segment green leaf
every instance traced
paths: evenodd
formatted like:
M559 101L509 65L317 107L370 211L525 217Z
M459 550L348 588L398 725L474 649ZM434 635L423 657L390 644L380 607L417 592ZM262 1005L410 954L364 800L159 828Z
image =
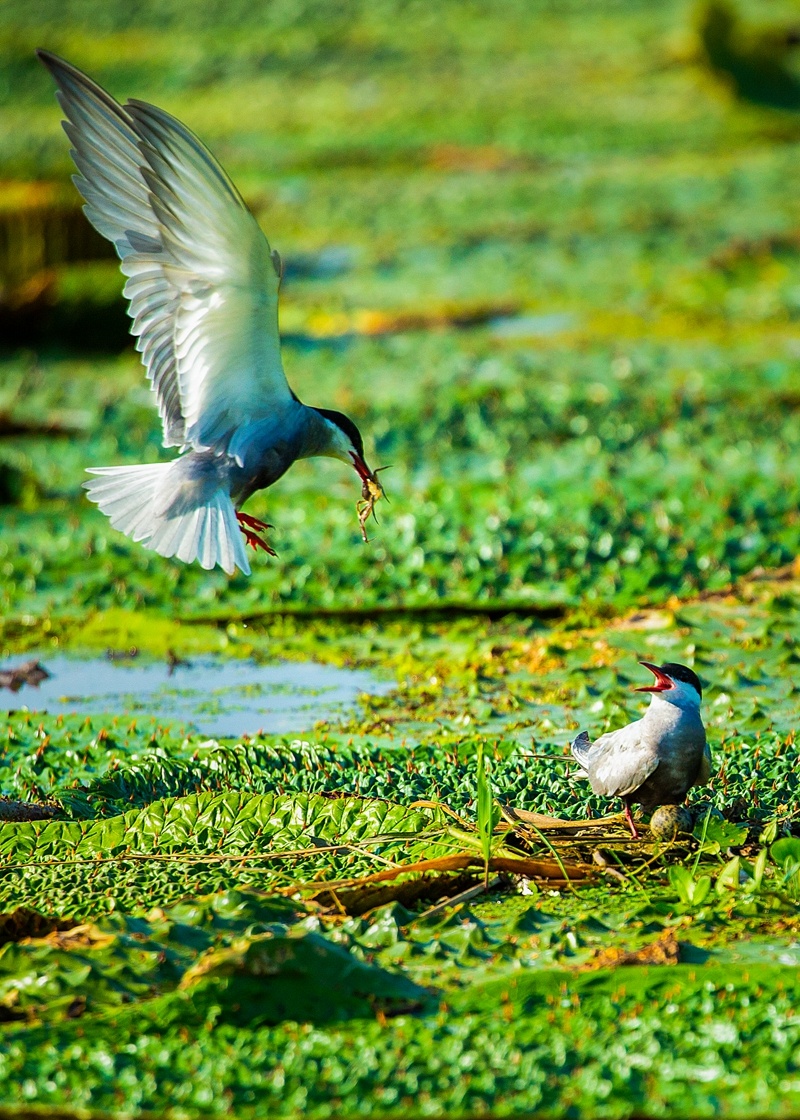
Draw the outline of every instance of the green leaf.
M770 845L775 841L779 822L776 818L767 822L759 838L761 843L765 845Z
M239 1026L280 1023L284 1019L320 1023L359 1017L373 1017L376 1011L413 1010L428 1002L433 995L404 976L361 961L345 948L312 931L299 936L267 934L222 950L211 950L185 976L181 987L193 990L194 1002L219 1004L219 1019Z
M748 831L747 826L740 826L712 814L707 821L703 820L696 825L693 835L701 842L703 852L709 854L716 854L729 848L742 845L746 840Z
M716 884L717 893L721 895L729 891L738 889L741 864L740 857L736 856L729 860L722 869L717 877Z
M765 874L767 857L768 852L767 848L763 848L759 853L754 862L753 867L753 881L756 888L760 888L762 882Z
M698 906L706 899L711 889L712 881L709 876L703 875L696 879L688 868L679 865L670 867L669 872L669 879L671 884L676 891L680 899L685 905Z
M693 883L690 901L693 906L700 906L706 899L711 891L712 883L711 877L707 875L702 875Z
M384 868L386 859L411 862L450 853L454 843L441 838L448 819L439 809L410 808L380 799L344 797L334 799L313 794L281 795L230 791L166 799L116 817L92 821L55 821L0 824L0 881L0 905L11 910L33 898L48 898L59 913L92 916L107 911L109 899L117 909L131 910L168 905L192 892L202 895L229 885L237 855L248 857L237 871L238 883L258 882L261 887L319 877L332 878L368 873ZM111 852L122 852L123 858L111 859ZM124 858L132 855L140 857L137 863ZM282 861L280 853L292 853Z
M770 848L770 853L775 863L785 869L792 867L800 867L800 838L796 837L785 837L776 841Z
M674 865L669 868L668 875L670 883L682 902L688 905L691 901L693 893L694 881L690 870L684 866L678 865Z

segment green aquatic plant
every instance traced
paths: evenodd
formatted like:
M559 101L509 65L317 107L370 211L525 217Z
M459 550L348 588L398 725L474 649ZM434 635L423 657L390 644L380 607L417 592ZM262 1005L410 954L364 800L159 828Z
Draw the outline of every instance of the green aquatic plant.
M0 640L4 664L64 648L305 660L372 668L397 685L389 696L366 698L340 722L274 735L215 741L162 717L44 713L33 689L10 694L0 730L0 795L57 805L59 819L0 825L0 1108L207 1117L443 1114L701 1114L710 1107L742 1117L797 1111L797 820L800 786L796 757L800 520L797 310L796 122L698 83L696 36L685 4L566 5L510 0L502 6L298 1L194 7L171 0L130 5L44 0L0 11L0 257L3 352L0 363ZM377 460L394 463L391 506L362 545L343 476L305 464L276 487L268 510L281 560L257 565L249 581L167 563L116 534L80 496L86 465L158 460L160 426L128 337L116 265L88 257L51 90L30 55L37 44L65 50L115 92L165 104L217 149L285 260L282 318L287 369L302 399L328 399L373 434ZM705 713L717 770L695 809L695 839L634 850L586 784L569 781L568 741L581 726L595 736L640 714L631 671L640 658L694 663L707 686ZM501 856L497 803L572 822L574 829L525 831L531 860L597 869L586 880L536 883L505 872L500 888L449 906L454 879L481 889L488 859ZM754 46L756 12L741 4L741 20L723 40L729 54ZM472 862L444 873L441 862L468 849ZM9 273L37 270L26 292ZM783 80L795 63L778 49Z
M485 746L482 740L477 743L476 754L476 796L477 830L485 865L484 874L484 887L489 888L489 863L495 842L494 833L501 816L501 812L493 797L490 767L487 763L485 755Z
M794 900L800 899L800 838L792 836L779 839L773 843L770 849L770 856L781 872L781 885Z
M687 867L678 865L674 865L669 868L669 880L684 905L692 907L700 907L708 896L712 887L712 877L707 874L698 875Z

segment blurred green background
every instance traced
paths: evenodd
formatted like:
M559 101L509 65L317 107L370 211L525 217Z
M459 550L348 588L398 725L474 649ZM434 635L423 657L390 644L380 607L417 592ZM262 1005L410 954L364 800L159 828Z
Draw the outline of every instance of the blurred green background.
M791 562L800 545L800 382L800 206L795 188L800 168L800 14L788 3L515 2L487 3L320 0L197 4L33 1L0 9L0 608L7 625L80 616L93 607L169 607L189 616L228 616L287 605L316 608L487 602L580 605L606 612L723 585L737 574ZM248 508L274 522L278 562L258 556L250 580L169 563L126 540L82 496L83 467L164 458L158 419L127 332L119 273L106 245L85 225L69 176L72 169L51 82L32 54L41 44L86 70L117 97L151 99L188 123L224 162L287 263L281 318L288 378L305 401L348 411L365 432L371 461L392 464L372 544L361 545L354 510L356 480L334 461L304 462Z

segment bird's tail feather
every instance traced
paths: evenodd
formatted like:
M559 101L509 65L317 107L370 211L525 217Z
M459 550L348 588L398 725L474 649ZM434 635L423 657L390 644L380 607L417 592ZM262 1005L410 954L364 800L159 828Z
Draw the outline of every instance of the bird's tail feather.
M108 516L113 527L164 557L174 557L188 563L197 560L204 569L211 569L217 565L231 575L237 566L247 575L251 573L245 551L244 541L229 494L223 487L198 486L194 492L183 487L180 502L170 502L169 497L180 478L169 479L170 470L181 461L176 459L173 463L115 467L93 468L88 473L99 476L84 483L88 498Z

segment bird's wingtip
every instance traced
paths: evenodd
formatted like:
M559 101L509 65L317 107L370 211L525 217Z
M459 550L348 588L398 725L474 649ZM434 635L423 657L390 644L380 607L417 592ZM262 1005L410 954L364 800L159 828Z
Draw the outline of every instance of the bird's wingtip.
M78 76L81 73L59 56L44 48L36 48L34 52L37 58L48 71L59 87L68 75Z
M44 48L39 47L34 50L35 55L51 74L57 83L67 76L86 85L90 81L85 74L60 56Z
M38 46L34 51L35 56L49 69L56 67L63 64L63 60L49 50Z
M591 746L591 741L587 732L584 730L577 735L571 744L572 752L579 752L588 750Z

